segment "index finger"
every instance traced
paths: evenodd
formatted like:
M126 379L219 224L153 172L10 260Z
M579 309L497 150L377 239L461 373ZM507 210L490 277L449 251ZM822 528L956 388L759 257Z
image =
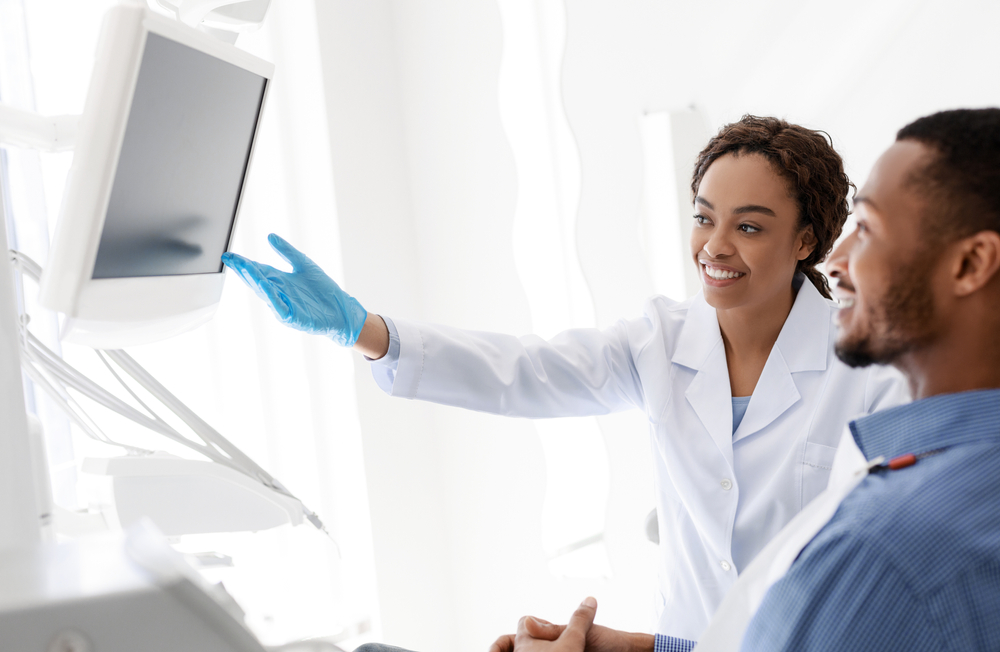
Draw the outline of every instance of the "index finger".
M290 312L290 306L269 277L277 270L269 266L261 264L236 254L226 253L222 259L226 266L236 272L243 282L254 291L256 295L269 304L282 320L286 319Z
M252 287L268 280L268 276L275 271L272 267L257 262L237 254L231 252L227 252L223 254L221 259L225 266L231 269L246 283Z
M566 628L559 638L560 642L564 640L573 645L575 650L578 647L581 652L584 648L586 640L586 636L593 623L596 614L597 602L593 597L587 597L576 610L572 615Z
M567 626L563 625L556 625L542 619L535 617L530 617L525 622L525 628L527 633L534 638L537 639L552 641L557 640Z

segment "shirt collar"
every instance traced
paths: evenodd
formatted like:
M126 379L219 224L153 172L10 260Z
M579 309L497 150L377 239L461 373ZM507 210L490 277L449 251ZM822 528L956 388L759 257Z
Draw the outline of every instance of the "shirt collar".
M909 453L918 454L951 446L984 442L1000 442L1000 388L934 396L878 412L851 422L850 427L857 444L868 460L883 456L888 459Z
M805 277L800 277L801 283L791 310L780 332L775 345L787 364L789 372L812 371L826 370L831 350L830 336L831 324L831 310L835 309ZM697 370L701 370L715 347L720 345L722 340L715 309L705 302L703 293L699 292L690 302L686 319L678 340L672 362Z

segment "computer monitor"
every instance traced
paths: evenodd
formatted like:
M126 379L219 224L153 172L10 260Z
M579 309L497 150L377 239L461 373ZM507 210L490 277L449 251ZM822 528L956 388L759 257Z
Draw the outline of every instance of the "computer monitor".
M99 348L115 348L156 341L193 328L211 318L221 296L224 274L220 257L230 247L273 66L232 46L134 3L112 8L104 19L92 79L80 124L74 156L48 261L42 273L40 303L65 315L62 338Z

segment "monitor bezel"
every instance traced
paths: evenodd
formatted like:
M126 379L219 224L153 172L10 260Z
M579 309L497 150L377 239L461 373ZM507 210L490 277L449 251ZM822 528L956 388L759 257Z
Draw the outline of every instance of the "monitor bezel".
M167 324L165 337L184 329L185 319L201 323L209 318L221 296L225 272L220 265L220 272L197 274L94 279L93 272L147 39L151 33L195 49L264 78L265 84L226 248L230 248L237 227L275 66L206 34L148 10L145 6L119 5L106 14L96 52L94 70L80 124L79 135L49 257L41 278L41 304L66 315L63 337L87 343L86 331L102 331L98 339L106 349L109 342L157 339L155 324Z

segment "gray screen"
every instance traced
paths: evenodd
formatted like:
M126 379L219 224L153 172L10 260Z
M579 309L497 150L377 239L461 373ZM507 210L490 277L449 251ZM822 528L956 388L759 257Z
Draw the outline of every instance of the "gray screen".
M113 278L210 273L221 272L221 256L228 246L267 79L156 34L148 34L92 278Z

